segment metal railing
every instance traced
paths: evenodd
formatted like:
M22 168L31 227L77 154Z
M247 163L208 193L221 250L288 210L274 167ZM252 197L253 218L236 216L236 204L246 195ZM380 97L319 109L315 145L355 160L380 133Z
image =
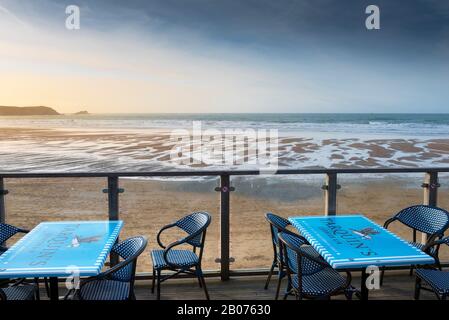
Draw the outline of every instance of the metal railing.
M5 205L5 196L9 193L5 186L5 179L57 178L107 178L108 188L102 191L108 194L108 210L109 220L116 220L120 219L119 208L119 196L124 190L119 187L119 178L140 177L220 177L220 186L214 189L220 193L220 269L208 272L208 276L220 276L222 280L228 280L230 276L239 275L264 274L269 270L252 270L248 271L236 270L230 270L230 199L230 192L235 191L231 184L231 176L256 176L261 174L258 170L212 171L199 171L135 172L87 172L53 173L0 173L0 222L6 222L7 215ZM368 169L310 169L288 170L279 170L272 174L279 175L325 175L325 182L323 186L325 202L325 215L337 215L337 197L339 188L338 179L338 174L395 174L424 173L424 180L422 187L424 191L423 204L437 206L439 184L437 175L442 172L449 172L449 168L390 168ZM140 278L150 277L147 274L139 274ZM112 264L116 258L112 257Z

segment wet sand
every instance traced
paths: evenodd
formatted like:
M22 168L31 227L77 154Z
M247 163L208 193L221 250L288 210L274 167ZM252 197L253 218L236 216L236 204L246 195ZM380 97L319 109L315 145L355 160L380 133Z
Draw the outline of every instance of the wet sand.
M2 163L1 171L28 171L35 170L58 171L127 171L142 171L188 169L202 168L209 164L199 161L189 161L193 154L182 154L181 158L171 159L171 151L180 146L183 151L197 149L180 145L176 136L172 137L170 131L157 129L135 130L80 130L9 128L0 128L0 159ZM278 141L278 165L282 168L358 168L446 166L449 162L449 139L431 139L427 140L407 139L361 139L357 138L337 139L314 139L302 137L280 137ZM249 168L248 150L241 156L235 154L237 164L243 168ZM216 169L231 165L223 161L214 164ZM217 151L222 149L222 141L216 140ZM16 158L22 159L19 163ZM257 152L251 152L254 156Z

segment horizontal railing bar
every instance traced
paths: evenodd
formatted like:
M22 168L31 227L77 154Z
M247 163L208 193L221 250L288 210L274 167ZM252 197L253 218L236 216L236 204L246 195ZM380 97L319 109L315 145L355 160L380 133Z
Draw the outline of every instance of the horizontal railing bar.
M206 176L214 176L229 175L234 176L257 175L266 175L265 171L253 170L228 170L208 171L199 170L195 171L169 171L147 172L64 172L66 173L54 172L22 173L18 172L0 172L0 177L7 178L69 178L118 177L167 177ZM391 168L337 169L285 169L276 171L269 174L282 175L296 175L319 174L333 174L382 173L404 173L449 172L449 167L433 168Z

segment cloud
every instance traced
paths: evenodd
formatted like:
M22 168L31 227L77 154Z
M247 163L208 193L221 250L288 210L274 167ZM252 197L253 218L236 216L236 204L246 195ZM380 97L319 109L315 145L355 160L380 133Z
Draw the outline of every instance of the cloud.
M21 19L9 10L3 6L0 5L0 16L1 14L5 15L11 19L17 24L29 30L33 28L27 23Z
M33 32L23 32L9 26L16 21L8 15L10 22L0 21L0 83L11 102L0 101L4 104L56 104L66 111L76 111L81 104L94 112L158 112L332 112L420 111L425 103L441 104L449 98L440 85L448 82L449 76L441 71L448 66L447 61L437 57L431 48L440 40L438 33L422 38L433 30L442 30L438 19L424 26L429 29L416 34L407 29L422 21L415 6L402 11L406 16L399 20L399 7L379 0L384 11L382 32L370 33L364 30L364 1L356 1L306 0L250 0L244 1L174 0L130 1L126 3L115 1L77 1L81 7L81 31L71 32L64 28L65 2L43 0L38 3L26 0L5 6L21 13L21 18L35 27ZM440 46L440 54L446 46Z

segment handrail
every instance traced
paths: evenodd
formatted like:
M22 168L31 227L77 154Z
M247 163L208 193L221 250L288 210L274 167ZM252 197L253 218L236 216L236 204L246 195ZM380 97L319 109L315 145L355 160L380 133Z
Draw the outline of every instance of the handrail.
M230 192L234 191L230 177L235 176L248 176L291 175L326 175L325 183L323 187L325 200L325 215L337 215L337 194L340 187L337 182L338 174L371 174L382 173L386 174L403 173L425 173L424 180L421 186L424 191L424 204L436 206L439 185L438 180L438 174L442 172L449 172L449 167L435 167L415 168L353 168L339 169L335 168L329 169L324 168L306 169L282 169L270 172L255 170L198 170L176 171L124 172L0 172L0 222L6 222L5 196L8 192L5 187L4 179L41 178L107 178L109 187L103 191L108 194L108 212L110 220L119 220L119 196L124 190L119 187L119 178L134 177L220 177L220 186L214 189L220 193L220 258L216 260L220 263L220 270L216 270L213 274L219 274L222 280L227 280L232 275L236 275L239 271L230 270L230 263L233 259L230 255ZM117 256L111 256L111 264L117 263ZM253 274L260 274L260 269Z
M229 175L233 176L252 175L261 175L261 171L257 170L190 170L186 171L167 171L123 172L34 172L0 172L0 177L7 178L55 178L72 177L76 178L89 177L171 177L200 176L216 176ZM330 173L343 174L372 173L414 173L437 172L449 172L449 167L431 167L417 168L352 168L340 169L336 168L296 169L281 169L276 171L270 172L270 174L281 175L326 174Z

